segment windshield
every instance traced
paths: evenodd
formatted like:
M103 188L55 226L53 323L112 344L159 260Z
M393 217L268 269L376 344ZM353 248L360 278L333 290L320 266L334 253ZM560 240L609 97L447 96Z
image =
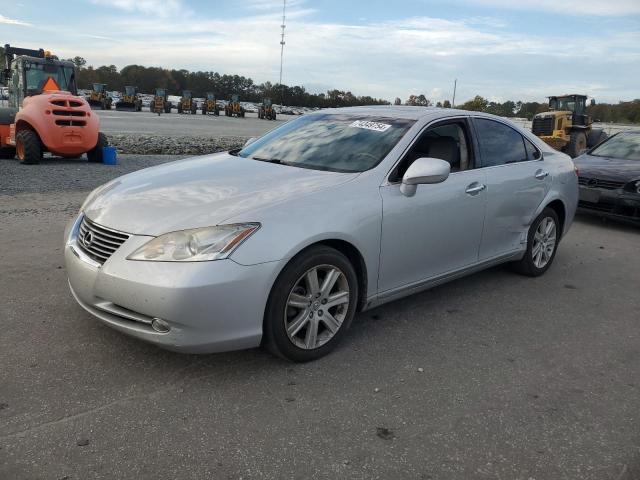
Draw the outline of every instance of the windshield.
M339 114L312 114L291 121L262 137L241 150L238 155L242 157L275 162L306 168L343 172L361 172L375 167L390 151L415 122L414 120L379 117L358 116Z
M125 94L128 96L133 96L136 94L135 87L131 86L125 86Z
M25 67L26 88L27 92L32 91L40 91L44 84L49 77L53 78L62 91L71 91L69 86L72 80L73 74L73 68L52 64L27 63Z
M93 90L98 93L102 93L104 91L104 87L106 87L102 84L93 84Z
M574 112L580 114L584 111L585 105L585 101L583 98L569 97L550 98L550 106L551 110L564 111L569 111Z
M610 138L603 143L592 150L589 155L605 157L610 157L629 160L636 160L640 161L640 132L622 132Z

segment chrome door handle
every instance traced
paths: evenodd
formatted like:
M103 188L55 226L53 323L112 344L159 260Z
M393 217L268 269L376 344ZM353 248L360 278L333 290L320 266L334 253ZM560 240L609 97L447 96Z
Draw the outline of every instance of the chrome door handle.
M469 194L470 195L476 195L482 191L486 189L486 185L482 184L477 184L479 183L475 182L471 184L466 188L465 193Z
M549 172L541 170L538 170L535 174L535 178L541 180L545 178L549 175Z

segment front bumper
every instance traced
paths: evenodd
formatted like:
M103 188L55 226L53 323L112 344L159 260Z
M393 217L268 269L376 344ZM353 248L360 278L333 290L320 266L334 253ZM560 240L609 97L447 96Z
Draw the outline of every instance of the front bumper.
M602 216L636 224L640 224L640 194L628 192L619 189L613 190L580 186L580 194L578 208L580 212L596 214Z
M229 259L206 262L150 262L125 260L128 256L152 237L131 235L102 266L85 256L77 244L75 236L81 219L81 215L65 232L65 260L71 292L82 307L105 324L124 333L171 350L189 353L210 353L256 347L261 341L264 310L271 287L278 271L278 261L250 266L242 266ZM171 329L165 333L157 332L151 325L154 318L162 319Z

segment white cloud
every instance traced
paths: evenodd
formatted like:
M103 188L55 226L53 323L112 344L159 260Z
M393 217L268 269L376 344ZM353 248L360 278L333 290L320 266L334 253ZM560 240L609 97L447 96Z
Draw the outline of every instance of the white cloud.
M139 12L147 14L151 14L160 17L166 17L181 13L187 14L191 11L185 6L182 0L91 0L92 3L111 7L129 12Z
M612 1L600 0L538 0L534 1L520 0L464 0L468 3L475 4L481 6L506 9L529 10L534 10L538 12L551 12L574 16L590 15L599 16L622 16L627 15L640 14L640 1L636 0L616 0Z
M0 24L4 24L22 26L33 26L30 23L19 20L6 17L4 15L0 14Z
M543 100L546 95L567 91L581 91L594 96L600 101L630 99L638 95L635 80L640 76L640 33L633 31L608 31L599 27L597 40L589 30L578 36L551 30L543 36L510 31L498 18L474 17L456 20L428 17L412 17L399 20L357 24L321 22L314 20L313 11L302 2L288 10L287 36L284 59L284 83L305 85L314 91L336 88L351 90L355 94L394 99L397 95L404 99L411 93L423 93L433 100L450 98L454 77L459 79L457 100L465 100L477 94L496 99ZM62 34L55 49L63 57L83 56L93 65L114 64L120 67L134 63L145 65L245 75L257 82L278 81L280 54L280 19L277 12L255 8L250 15L232 18L197 18L189 13L163 18L147 15L129 15L101 18L99 24L86 23L86 31ZM122 32L109 43L88 36L78 43L78 36L111 31ZM118 0L123 3L119 8L135 8L129 2ZM274 3L261 0L253 0L252 5Z

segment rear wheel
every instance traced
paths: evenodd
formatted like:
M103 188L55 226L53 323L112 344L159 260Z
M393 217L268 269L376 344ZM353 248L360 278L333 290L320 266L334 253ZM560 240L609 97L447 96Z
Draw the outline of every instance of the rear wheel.
M552 208L545 208L532 224L529 229L527 241L527 249L523 258L518 262L512 264L515 271L524 275L535 277L544 274L551 265L554 260L560 238L560 226L557 214Z
M583 150L587 148L587 138L584 131L572 131L570 135L570 143L566 146L565 151L570 157L574 158L580 155Z
M35 131L27 129L18 132L16 136L16 154L21 164L38 164L42 158L42 144L38 135Z
M358 295L358 285L355 270L347 258L335 249L323 246L317 246L304 251L290 262L278 277L272 288L265 313L264 328L264 345L273 353L286 359L297 362L304 362L319 358L327 354L336 347L345 334L355 314Z
M103 147L108 146L108 139L104 133L100 132L98 135L98 140L96 146L91 150L87 152L87 157L89 162L94 163L102 163L103 159Z

